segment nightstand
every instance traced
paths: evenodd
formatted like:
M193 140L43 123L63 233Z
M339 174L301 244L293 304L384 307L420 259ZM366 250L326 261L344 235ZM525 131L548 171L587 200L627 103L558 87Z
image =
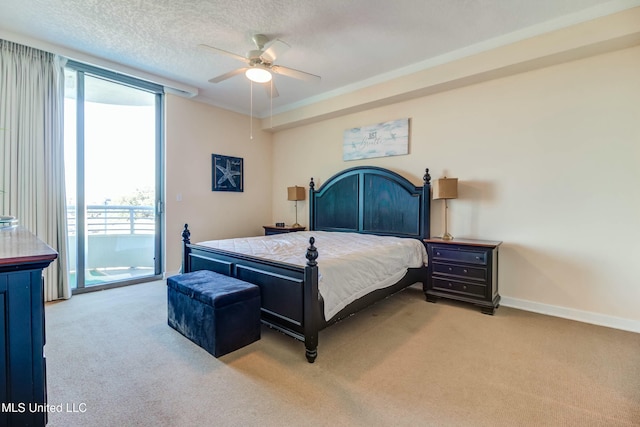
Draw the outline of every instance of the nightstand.
M500 298L498 291L498 255L499 247L502 242L464 239L455 239L448 241L440 239L425 239L429 258L428 263L428 279L423 288L427 301L436 302L438 298L447 298L470 303L480 307L483 313L492 315L499 306Z
M283 226L263 226L263 227L265 231L265 235L270 235L286 233L301 231L303 231L307 228L302 226L301 227Z

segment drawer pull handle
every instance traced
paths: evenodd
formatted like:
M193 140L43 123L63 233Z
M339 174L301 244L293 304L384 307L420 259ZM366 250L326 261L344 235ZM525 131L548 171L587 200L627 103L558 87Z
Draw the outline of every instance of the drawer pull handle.
M448 271L452 271L452 268L451 267L447 268L450 270Z
M452 285L451 282L450 284L449 282L448 285L451 289Z
M436 252L436 255L440 256L440 252Z
M465 274L469 272L467 271L469 270L465 269L463 271Z
M480 256L476 256L476 258L475 256L476 260L480 260Z
M463 289L466 290L467 288L467 286L465 285L463 285Z

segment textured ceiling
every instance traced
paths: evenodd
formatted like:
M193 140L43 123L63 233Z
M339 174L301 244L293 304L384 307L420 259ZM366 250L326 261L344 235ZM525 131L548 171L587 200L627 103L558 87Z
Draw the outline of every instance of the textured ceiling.
M208 79L240 67L242 63L232 58L199 49L198 44L206 44L243 55L254 47L250 37L258 32L284 41L292 47L277 58L276 63L322 76L321 82L311 83L277 75L274 80L280 95L271 102L263 88L253 87L253 115L264 116L328 97L440 62L476 52L639 5L639 0L424 0L189 0L1 0L0 5L0 37L83 60L97 59L98 64L126 71L137 70L175 82L179 89L196 89L197 99L235 111L249 114L250 84L243 74L213 85Z

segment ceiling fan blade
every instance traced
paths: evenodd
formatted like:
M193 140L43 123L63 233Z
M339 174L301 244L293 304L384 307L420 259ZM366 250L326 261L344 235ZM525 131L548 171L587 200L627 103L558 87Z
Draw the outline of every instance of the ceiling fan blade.
M266 91L268 97L273 98L279 97L279 93L276 87L275 83L273 79L269 82L263 83L263 85Z
M275 65L270 68L274 73L294 78L302 80L311 81L318 81L322 78L316 75L305 72L287 67Z
M209 80L210 83L218 83L234 76L240 74L244 72L249 68L247 67L243 67L226 73L218 76Z
M245 63L249 63L249 59L245 58L245 57L225 50L217 48L204 44L199 44L198 47L202 49L204 49L217 54L220 54L228 56Z
M290 48L290 45L278 39L276 39L270 44L260 57L266 62L272 63L283 53Z

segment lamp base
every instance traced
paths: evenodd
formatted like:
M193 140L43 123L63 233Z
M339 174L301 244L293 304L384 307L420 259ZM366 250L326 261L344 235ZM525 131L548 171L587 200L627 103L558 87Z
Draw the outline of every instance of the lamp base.
M302 227L302 225L296 222L296 224L295 222L292 226L291 224L291 227L296 228Z
M448 241L453 240L453 236L447 232L444 232L446 233L442 236L442 240Z

